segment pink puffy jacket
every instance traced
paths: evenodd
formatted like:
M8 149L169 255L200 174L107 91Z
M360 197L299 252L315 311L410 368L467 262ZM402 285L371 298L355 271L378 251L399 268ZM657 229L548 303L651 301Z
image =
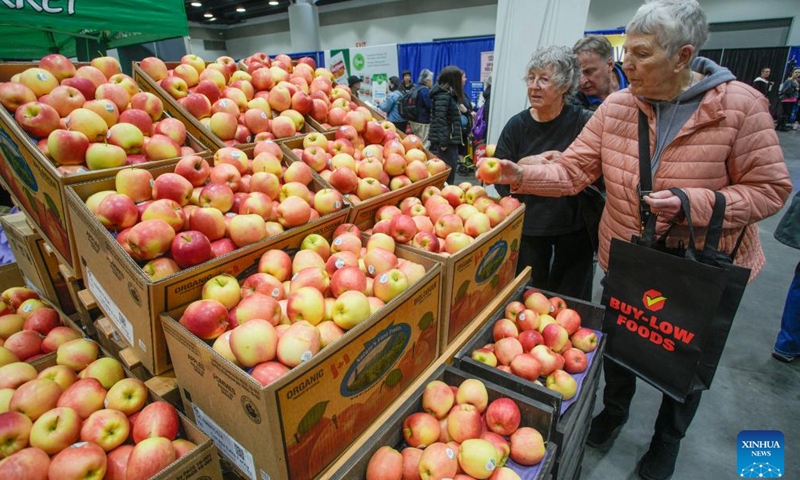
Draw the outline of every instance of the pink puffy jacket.
M735 263L752 269L751 281L766 263L755 223L778 212L791 192L792 187L765 96L741 82L733 81L719 85L706 92L698 108L663 153L653 181L654 192L679 186L688 194L699 248L703 245L716 190L725 194L727 205L719 249L730 253L742 228L748 228ZM514 193L532 193L545 196L575 195L603 174L607 191L607 201L600 225L598 258L602 269L607 270L611 238L627 240L640 233L638 143L638 109L649 116L651 155L654 149L655 121L652 106L625 89L609 96L573 143L563 154L559 163L525 167L522 182L511 186ZM687 227L677 225L669 237L688 239Z

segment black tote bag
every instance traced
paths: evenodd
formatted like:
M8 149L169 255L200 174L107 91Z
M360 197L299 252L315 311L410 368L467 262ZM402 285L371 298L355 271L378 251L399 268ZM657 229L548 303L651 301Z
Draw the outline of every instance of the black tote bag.
M641 236L634 236L630 243L614 238L611 243L607 276L601 304L606 307L603 330L607 334L606 357L631 371L677 401L683 402L688 394L710 388L734 318L749 278L750 270L732 264L744 234L744 230L732 254L728 256L718 251L725 209L725 196L715 191L715 202L703 251L696 250L688 196L680 189L670 190L680 198L690 235L688 245L669 248L666 241L669 232L655 241L656 218L641 198L650 192L651 181L647 119L640 113L640 167L641 173L640 200L645 227Z
M710 387L733 321L749 277L750 270L732 265L731 258L717 251L722 214L718 214L718 225L709 225L709 238L703 251L695 251L693 237L686 247L668 248L663 238L653 241L654 217L650 219L643 235L628 242L617 239L612 240L607 277L602 302L606 309L603 329L607 336L606 357L631 371L677 401L684 401L688 394ZM682 191L676 189L672 191L682 197L685 212L690 223L688 199ZM724 197L717 192L717 204L723 203L720 209L724 213Z

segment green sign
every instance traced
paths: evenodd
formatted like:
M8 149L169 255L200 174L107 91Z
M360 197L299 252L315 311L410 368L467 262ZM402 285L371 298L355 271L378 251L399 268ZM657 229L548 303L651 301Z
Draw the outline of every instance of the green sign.
M353 66L355 70L362 70L365 66L366 62L364 56L359 53L354 56L353 61Z
M188 35L188 25L183 0L70 0L66 1L18 0L17 2L0 1L0 59L33 60L51 53L61 53L67 56L75 56L77 39L87 39L99 42L107 48L115 48Z

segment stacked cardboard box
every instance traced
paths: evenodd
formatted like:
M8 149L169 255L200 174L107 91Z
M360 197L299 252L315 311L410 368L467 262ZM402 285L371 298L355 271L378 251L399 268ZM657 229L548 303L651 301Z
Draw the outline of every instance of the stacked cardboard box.
M407 252L398 256L421 264L428 270L423 277L363 322L265 388L244 370L229 361L178 323L185 307L167 312L161 318L187 413L217 444L223 454L247 479L268 478L280 480L312 478L321 472L413 381L436 359L440 296L443 288L440 264ZM297 241L271 246L288 250L297 247Z

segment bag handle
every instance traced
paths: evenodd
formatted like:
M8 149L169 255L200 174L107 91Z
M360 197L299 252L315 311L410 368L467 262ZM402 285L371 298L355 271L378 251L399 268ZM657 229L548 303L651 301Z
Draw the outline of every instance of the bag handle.
M639 165L640 179L638 189L640 217L643 229L646 229L649 219L654 216L648 204L644 201L644 197L652 193L652 170L650 154L649 127L647 115L639 108L638 123L639 157ZM653 220L653 229L655 224Z
M719 251L718 248L722 230L722 226L724 219L724 214L726 206L726 200L722 192L714 191L715 201L708 227L703 253L706 258L715 258Z
M681 209L684 213L689 231L689 244L685 251L686 258L697 259L697 254L695 237L691 215L690 203L687 195L680 188L673 188L669 190L681 200ZM658 217L650 214L644 226L640 239L641 242L646 245L666 247L666 240L676 223L670 223L667 230L655 241L655 229Z
M687 250L695 254L697 253L695 236L691 214L690 201L688 196L682 189L675 187L668 190L681 200L681 208L684 214L688 228L689 234L689 246Z
M719 243L721 236L725 210L726 206L726 198L721 192L715 191L715 202L709 224L703 254L706 259L718 258L719 254ZM729 257L731 261L735 258L742 243L747 227L745 226L742 230Z

